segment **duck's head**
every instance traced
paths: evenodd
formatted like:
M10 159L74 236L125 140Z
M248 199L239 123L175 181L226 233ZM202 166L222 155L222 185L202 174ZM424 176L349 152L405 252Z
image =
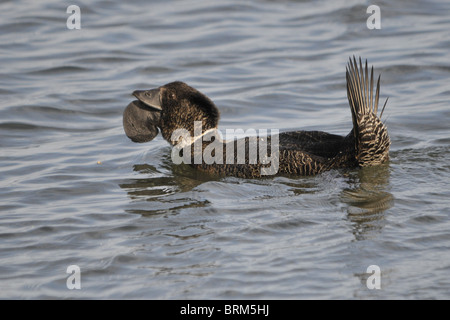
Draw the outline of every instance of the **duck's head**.
M203 133L211 129L217 128L219 117L219 111L213 102L206 96L197 90L182 82L173 82L152 90L134 91L133 95L138 99L130 103L125 110L123 116L123 124L126 135L134 142L145 142L150 141L156 137L159 129L164 139L174 145L178 142L171 140L172 134L176 129L183 129L188 131L195 139L194 128L195 121L201 121Z

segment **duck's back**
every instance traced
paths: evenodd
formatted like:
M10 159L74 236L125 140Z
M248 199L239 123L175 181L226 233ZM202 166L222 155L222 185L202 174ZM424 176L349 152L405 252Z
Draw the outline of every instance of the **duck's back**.
M248 138L248 137L224 143L219 149L223 152L222 157L223 161L208 164L204 162L195 165L193 157L191 164L197 169L216 175L221 175L254 178L264 176L264 169L271 175L313 175L334 168L355 166L355 161L353 134L346 137L319 131L296 131L294 132L285 132L278 135ZM270 161L262 161L266 154ZM203 151L209 146L206 142ZM276 171L272 171L275 163ZM262 140L265 144L259 144ZM194 154L194 149L190 155Z
M344 146L349 144L345 137L321 131L294 131L292 132L287 132L281 133L279 139L280 149L301 151L325 158L334 158L338 152L343 149Z

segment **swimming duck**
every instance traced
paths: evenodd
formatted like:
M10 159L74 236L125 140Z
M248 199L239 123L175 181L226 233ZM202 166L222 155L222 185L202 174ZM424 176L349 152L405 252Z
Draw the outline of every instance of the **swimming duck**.
M133 95L137 98L128 105L123 114L123 124L126 135L134 142L142 143L153 140L160 131L162 135L173 147L172 156L183 157L184 161L197 169L217 175L256 178L266 175L314 175L331 169L373 166L386 162L389 158L390 139L386 127L380 119L386 106L387 99L378 117L378 106L380 90L380 75L377 82L375 94L374 89L373 66L369 74L367 60L364 67L359 57L359 68L356 58L349 59L346 70L347 94L354 127L346 137L319 131L294 131L259 137L255 140L250 137L228 141L222 140L222 136L218 134L219 110L209 98L197 90L180 81L172 82L152 90L134 91ZM271 149L270 157L260 157L253 157L251 152ZM258 149L252 142L262 142ZM205 160L204 154L209 154L209 158ZM244 156L238 153L245 150ZM271 164L266 160L271 158Z

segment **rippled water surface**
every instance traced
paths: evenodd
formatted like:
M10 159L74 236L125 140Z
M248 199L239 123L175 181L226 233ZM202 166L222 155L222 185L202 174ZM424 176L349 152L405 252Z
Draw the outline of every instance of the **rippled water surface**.
M68 2L48 1L1 1L0 9L0 298L39 298L258 299L264 298L285 299L315 298L324 299L450 299L450 146L450 26L448 1L417 1L377 2L381 10L381 30L369 30L366 25L368 1L76 1L81 10L81 30L69 30L66 26ZM212 98L221 110L220 128L261 128L321 130L346 135L352 126L345 88L345 64L351 55L366 57L382 77L381 96L390 98L384 115L392 142L390 162L383 166L359 170L332 171L313 177L274 177L259 180L205 176L170 161L170 147L160 136L148 144L133 144L122 130L122 113L134 89L149 89L178 79L187 82ZM66 285L68 265L78 265L81 270L81 290L69 290ZM381 289L368 290L369 265L378 265L381 271Z

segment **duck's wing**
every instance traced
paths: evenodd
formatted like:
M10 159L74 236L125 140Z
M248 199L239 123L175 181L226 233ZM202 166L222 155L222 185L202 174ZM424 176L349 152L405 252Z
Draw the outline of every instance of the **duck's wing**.
M320 131L296 131L292 132L284 132L279 135L279 141L280 149L301 151L316 156L326 158L331 158L335 157L337 153L343 149L343 146L347 141L345 137Z

